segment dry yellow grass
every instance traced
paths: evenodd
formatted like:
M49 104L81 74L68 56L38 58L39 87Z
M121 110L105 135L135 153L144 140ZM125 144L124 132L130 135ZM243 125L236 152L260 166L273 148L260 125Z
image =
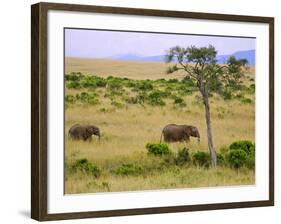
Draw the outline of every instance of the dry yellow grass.
M65 59L65 72L67 73L76 72L80 72L86 74L96 74L102 77L115 76L125 77L133 79L149 79L153 80L163 78L168 79L172 77L175 78L181 78L186 74L182 71L178 71L172 75L164 74L167 68L167 64L163 62L152 62L132 61L110 60L101 59L85 58L73 58L69 57ZM255 68L251 67L247 73L252 76L255 72Z
M182 108L174 108L171 103L161 107L134 105L128 105L124 108L118 109L111 105L108 99L101 99L101 104L93 106L78 105L70 106L66 109L65 118L65 131L66 135L65 150L66 162L69 163L77 159L86 158L101 167L107 166L112 161L125 157L133 158L140 155L146 159L146 153L145 144L149 142L159 143L162 128L168 123L189 124L199 127L202 142L198 145L196 140L192 138L188 146L192 151L203 150L208 150L204 109L203 105L195 103L195 94L185 97L186 107ZM161 173L153 173L147 176L131 176L125 177L115 176L105 172L99 179L83 174L78 174L66 176L66 193L76 193L106 191L124 191L152 189L217 186L250 184L254 183L254 172L249 170L242 172L226 168L219 168L215 170L208 170L193 167L180 170L178 176L168 170ZM237 100L225 101L215 95L210 100L213 135L213 139L217 150L230 144L234 141L244 139L255 141L255 119L254 114L255 108L254 104L242 104ZM112 75L137 79L157 79L166 77L164 70L168 66L163 63L133 62L117 62L89 59L68 59L66 61L66 72L79 71L83 73L92 73L102 76ZM94 138L92 142L72 141L66 136L71 125L76 123L85 124L94 124L100 127L102 135L100 143ZM183 147L184 143L175 143L170 145L174 152ZM78 91L66 89L67 93L74 93ZM101 108L106 108L108 112L102 112ZM254 94L247 97L254 99ZM249 76L254 77L253 72Z
M163 62L152 62L130 61L107 60L101 59L97 59L75 58L66 58L65 65L66 73L75 72L81 72L87 74L97 74L102 77L106 77L111 75L114 76L126 77L132 79L149 79L153 80L163 78L169 78L169 76L165 74L167 68L167 64ZM183 77L184 73L178 72L177 74L173 75L173 77Z
M120 176L112 175L109 177L105 175L97 179L97 178L79 173L74 175L66 181L66 192L69 193L102 192L111 191L124 191L143 190L164 189L187 188L210 187L241 185L249 185L255 183L255 176L254 171L250 171L246 170L238 171L228 168L206 169L195 167L190 167L186 168L182 168L177 170L167 170L167 171L150 174L146 176Z

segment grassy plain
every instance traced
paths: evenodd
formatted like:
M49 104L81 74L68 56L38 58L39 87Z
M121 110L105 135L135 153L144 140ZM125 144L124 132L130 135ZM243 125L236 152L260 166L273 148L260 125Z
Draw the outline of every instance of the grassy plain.
M173 123L194 125L199 129L201 136L201 144L192 138L188 146L191 152L208 150L204 109L203 105L198 100L199 92L194 92L193 94L184 96L185 107L175 107L172 101L168 99L165 106L157 106L134 104L127 104L123 107L115 107L105 95L105 87L94 91L98 93L99 104L94 105L76 104L66 106L65 117L65 157L66 166L79 159L85 158L97 165L101 170L101 176L97 178L82 172L66 172L65 183L65 193L72 193L101 192L108 191L116 192L121 191L148 190L154 189L223 186L255 184L255 174L253 170L245 169L237 170L225 167L219 167L215 169L209 169L193 166L173 166L157 169L162 163L161 159L148 155L145 146L147 142L158 143L161 135L161 131L166 124ZM241 103L239 99L225 100L215 94L210 100L213 134L213 138L217 151L237 140L246 139L255 142L255 103ZM66 73L74 72L105 77L111 76L118 77L126 77L132 79L149 79L154 80L162 78L168 79L173 78L183 79L183 74L179 73L175 75L165 75L167 64L158 62L133 62L87 59L66 58ZM95 137L91 142L73 141L67 137L68 129L75 123L86 124L94 124L100 127L102 135L100 143ZM147 167L157 167L149 172L141 175L133 175L121 176L109 172L127 161L143 164ZM247 74L244 81L247 85L254 82L254 71L252 67ZM70 94L74 95L81 92L88 92L88 89L72 89L66 88L66 95ZM173 143L169 145L173 152L185 147L184 143ZM254 94L246 94L247 98L254 100Z

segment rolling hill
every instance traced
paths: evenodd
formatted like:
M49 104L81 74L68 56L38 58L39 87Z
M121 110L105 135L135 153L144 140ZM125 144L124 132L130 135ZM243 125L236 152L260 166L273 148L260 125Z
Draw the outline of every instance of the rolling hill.
M165 56L163 55L148 56L144 56L132 54L123 54L119 55L115 55L108 58L116 60L133 61L144 61L161 62L165 61ZM219 64L225 64L230 56L234 56L238 59L242 59L243 58L247 59L249 65L255 65L255 50L249 50L247 51L238 51L232 54L226 55L218 55L217 58Z

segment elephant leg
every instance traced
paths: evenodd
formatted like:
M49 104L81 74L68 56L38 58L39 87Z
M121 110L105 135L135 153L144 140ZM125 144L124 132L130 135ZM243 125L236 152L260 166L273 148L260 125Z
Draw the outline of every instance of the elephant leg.
M83 134L82 139L83 137L84 142L85 141L88 139L88 135L87 134Z
M190 137L188 136L186 136L184 140L185 146L187 149L187 146L190 141Z
M92 140L92 136L89 136L88 139L90 143Z

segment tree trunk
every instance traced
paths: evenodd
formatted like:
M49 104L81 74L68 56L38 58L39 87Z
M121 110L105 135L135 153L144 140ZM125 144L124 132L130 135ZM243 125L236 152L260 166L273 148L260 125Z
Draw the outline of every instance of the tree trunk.
M203 101L205 108L205 116L207 128L208 146L211 158L212 166L212 167L216 167L217 163L217 160L216 151L213 143L212 136L211 120L210 115L210 110L208 98L208 94L204 91L206 90L201 90L202 98L203 96Z

